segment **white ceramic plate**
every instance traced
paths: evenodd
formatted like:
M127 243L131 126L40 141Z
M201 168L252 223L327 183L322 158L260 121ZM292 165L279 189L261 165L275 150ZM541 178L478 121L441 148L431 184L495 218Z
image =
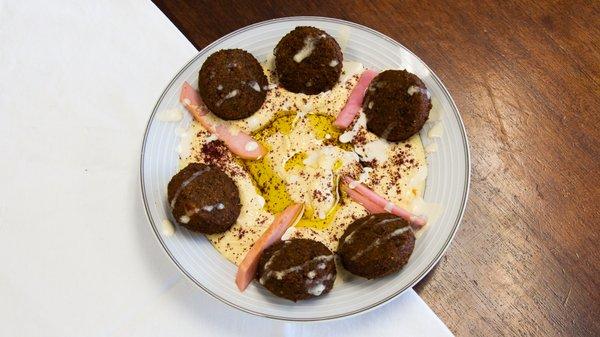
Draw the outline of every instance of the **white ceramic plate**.
M338 318L366 311L388 301L414 285L435 265L449 245L460 223L467 199L470 169L467 139L460 115L448 92L439 79L418 57L396 41L374 30L351 22L321 17L291 17L262 22L241 29L225 36L206 47L176 74L159 99L148 122L141 155L141 187L147 214L153 229L165 250L182 272L208 293L234 307L253 314L284 320L307 321ZM309 25L323 29L339 41L344 53L344 59L359 61L372 69L405 69L419 76L430 90L434 107L442 112L443 137L437 140L439 148L437 152L428 155L429 175L427 179L424 200L442 205L442 214L436 222L431 224L417 241L413 255L400 273L374 281L356 277L349 282L337 285L327 296L295 303L275 297L254 281L244 293L239 292L234 283L236 267L220 255L203 236L178 227L175 235L165 236L161 228L163 219L170 219L166 195L167 182L177 172L179 139L177 130L188 125L192 118L186 113L182 122L161 122L156 113L178 106L179 89L183 82L197 83L198 70L209 55L221 49L240 48L250 51L259 61L264 61L281 37L294 28ZM424 144L428 145L427 133L432 124L428 122L421 134Z

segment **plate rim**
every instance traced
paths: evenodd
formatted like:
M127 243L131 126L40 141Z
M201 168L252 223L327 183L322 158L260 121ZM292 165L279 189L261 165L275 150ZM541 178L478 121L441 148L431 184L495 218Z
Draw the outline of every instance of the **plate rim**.
M471 181L471 158L469 144L465 126L458 108L448 90L436 73L419 57L403 45L389 36L369 27L353 22L342 19L318 16L290 16L261 21L242 27L223 36L202 48L189 61L184 64L165 87L157 100L146 124L141 148L140 163L140 184L145 213L156 237L171 260L187 278L214 298L234 308L250 314L262 317L284 321L299 322L306 322L327 321L349 317L367 312L387 303L411 288L427 275L438 263L442 256L446 253L458 230L462 221L468 200ZM251 29L277 22L286 22L288 21L311 21L332 22L363 30L376 35L393 44L406 50L420 61L431 74L433 79L439 86L451 105L454 114L460 126L460 132L465 153L465 177L466 183L463 189L460 210L455 220L451 234L435 257L425 269L404 287L385 298L362 308L341 314L317 317L300 318L268 314L245 308L214 293L197 281L178 261L164 242L159 232L159 227L152 218L146 194L144 174L144 167L145 153L150 126L156 115L160 104L169 89L181 74L185 70L201 56L204 51L226 40L232 36Z

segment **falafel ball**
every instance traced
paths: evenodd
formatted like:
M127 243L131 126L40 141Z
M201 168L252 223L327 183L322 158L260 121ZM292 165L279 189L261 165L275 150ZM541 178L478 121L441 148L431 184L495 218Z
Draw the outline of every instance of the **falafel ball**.
M406 140L420 131L427 120L432 106L428 90L425 85L416 75L404 70L386 70L377 75L370 84L363 102L363 110L367 119L367 129L377 135L389 141L397 142Z
M218 167L197 163L191 163L173 177L168 184L168 200L171 207L173 216L179 225L183 226L190 230L207 234L219 233L228 230L236 221L240 213L241 205L238 188L234 181Z
M296 238L284 241L280 241L265 250L260 258L256 277L264 287L277 296L296 301L323 295L331 290L336 276L336 267L333 254L323 243L308 239Z
M228 49L219 51L209 56L203 64L199 72L199 94L206 105L214 114L223 119L228 120L242 119L250 116L256 112L265 101L268 81L260 64L253 55L242 49Z
M408 262L414 248L415 238L412 228L406 220L389 213L382 213L378 214L372 214L356 220L348 227L340 239L337 253L340 257L343 266L352 273L369 279L378 278L397 272Z
M324 31L313 27L300 26L296 28L281 39L275 49L275 65L280 84L289 91L296 93L303 93L311 95L330 90L338 82L342 69L343 54L339 45L336 40Z

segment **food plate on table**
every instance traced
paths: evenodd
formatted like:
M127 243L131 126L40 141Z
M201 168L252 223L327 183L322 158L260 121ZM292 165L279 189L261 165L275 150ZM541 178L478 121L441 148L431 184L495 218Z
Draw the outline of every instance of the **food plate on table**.
M150 118L144 138L141 162L142 195L152 228L170 257L191 280L220 300L246 312L277 319L304 321L340 318L374 308L413 286L432 268L446 250L460 222L466 202L469 183L469 157L467 141L460 115L444 85L420 59L391 38L366 27L340 20L315 17L293 17L262 22L238 30L208 45L173 78L159 99Z

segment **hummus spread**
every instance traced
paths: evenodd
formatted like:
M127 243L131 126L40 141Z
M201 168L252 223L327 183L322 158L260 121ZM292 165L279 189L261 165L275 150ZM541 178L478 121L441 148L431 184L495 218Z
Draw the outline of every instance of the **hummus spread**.
M422 197L427 170L424 149L418 134L404 142L390 143L367 131L365 115L361 112L359 118L345 131L338 130L332 124L357 82L363 67L359 62L344 62L342 75L339 82L332 90L316 95L295 94L273 84L259 89L267 91L266 99L262 107L253 115L243 120L223 121L211 115L218 122L250 134L269 150L266 156L256 161L238 159L224 145L195 121L182 133L180 159L181 169L192 161L217 165L233 178L239 189L242 208L236 223L227 232L207 236L214 246L228 259L236 264L240 263L249 249L268 227L276 214L295 201L305 203L306 209L303 219L287 231L283 238L309 238L322 242L332 251L336 251L339 239L348 225L368 213L363 207L340 193L338 186L340 175L350 174L390 201L401 207L414 210L416 204L423 205ZM264 68L270 83L277 83L268 61Z

